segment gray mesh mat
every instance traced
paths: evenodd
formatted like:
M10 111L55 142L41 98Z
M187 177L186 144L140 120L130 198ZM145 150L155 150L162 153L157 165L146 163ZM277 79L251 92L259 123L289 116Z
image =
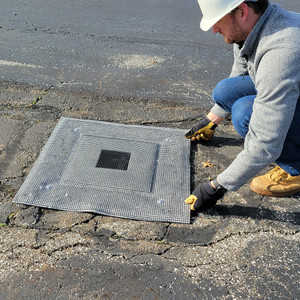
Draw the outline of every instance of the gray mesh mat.
M183 137L185 131L176 129L161 128L146 126L128 125L95 121L74 119L62 117L58 123L29 174L15 197L14 202L42 207L62 210L92 212L112 216L141 220L186 223L190 223L190 215L189 206L185 204L184 199L190 194L190 142Z

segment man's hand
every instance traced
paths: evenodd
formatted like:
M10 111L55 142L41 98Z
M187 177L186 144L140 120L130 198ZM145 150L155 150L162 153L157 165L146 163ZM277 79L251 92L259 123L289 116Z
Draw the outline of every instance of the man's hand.
M217 125L209 120L207 117L204 117L197 123L192 127L190 131L188 131L185 135L186 138L191 139L191 141L200 140L209 140L213 135L215 131L215 129Z
M208 181L196 188L193 192L185 201L188 204L190 204L190 209L193 211L200 212L208 209L212 207L216 204L218 200L222 198L226 192L226 189L222 187L223 188L219 188L215 189L211 184L210 181Z

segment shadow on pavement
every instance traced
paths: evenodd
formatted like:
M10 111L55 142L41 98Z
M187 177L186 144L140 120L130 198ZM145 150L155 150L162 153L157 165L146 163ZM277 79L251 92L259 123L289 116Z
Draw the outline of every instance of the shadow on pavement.
M285 223L289 223L295 225L300 225L300 212L282 212L269 209L261 207L246 207L237 205L229 206L218 205L211 211L204 213L209 215L230 216L243 217L261 220L263 219Z

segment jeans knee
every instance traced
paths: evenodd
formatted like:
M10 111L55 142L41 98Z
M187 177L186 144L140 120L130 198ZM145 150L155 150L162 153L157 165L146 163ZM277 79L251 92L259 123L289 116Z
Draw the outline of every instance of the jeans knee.
M241 75L237 77L231 77L224 79L218 83L213 91L213 99L215 103L226 111L230 113L232 112L232 107L235 102L244 97L250 96L255 98L257 92L256 91L253 82L249 76L242 77Z
M219 82L215 87L212 94L212 97L215 103L222 107L223 107L223 104L226 100L226 95L228 91L229 90L228 85L229 78L226 78Z

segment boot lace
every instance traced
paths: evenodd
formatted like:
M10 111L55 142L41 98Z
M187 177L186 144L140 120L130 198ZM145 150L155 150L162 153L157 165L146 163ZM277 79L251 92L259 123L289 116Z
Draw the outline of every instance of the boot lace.
M286 180L288 176L288 173L282 169L278 166L271 170L270 173L270 185L273 181L273 183L278 183L283 181L287 181Z

